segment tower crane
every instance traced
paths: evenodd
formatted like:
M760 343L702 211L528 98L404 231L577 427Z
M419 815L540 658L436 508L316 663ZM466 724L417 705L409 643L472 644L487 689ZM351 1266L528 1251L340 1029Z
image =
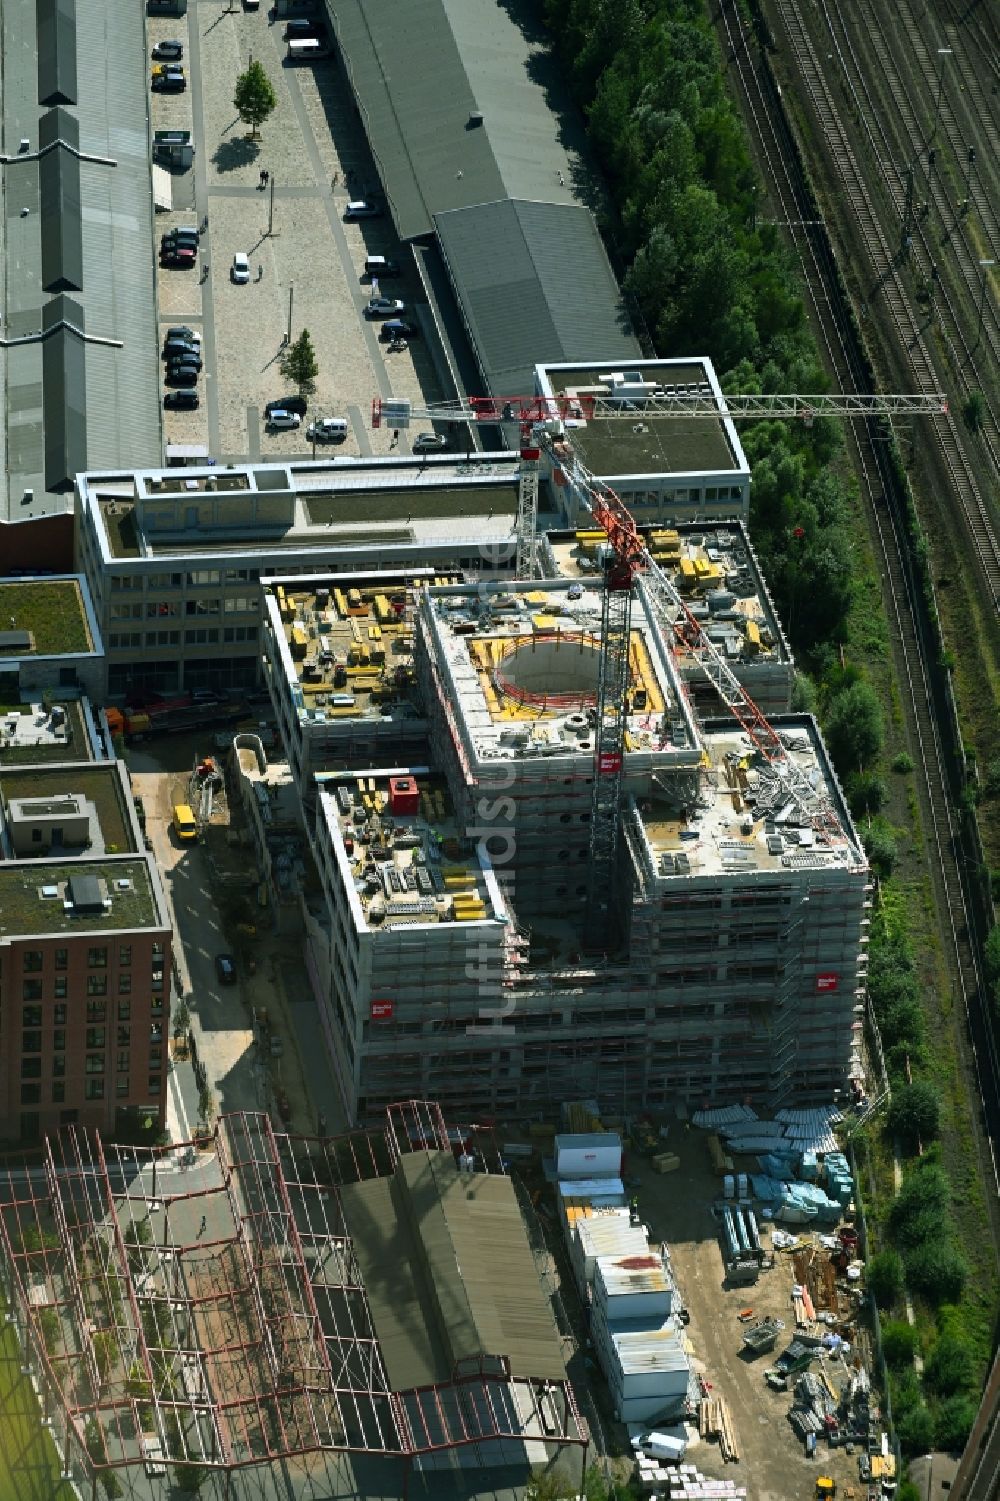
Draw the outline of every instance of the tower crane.
M586 468L572 447L571 432L589 421L704 416L750 420L793 418L810 422L820 415L857 419L905 415L938 415L948 410L943 395L754 395L722 397L708 385L661 389L627 401L591 391L552 396L470 398L419 407L406 400L375 398L372 409L372 427L407 428L413 418L473 425L519 425L520 455L516 577L530 580L536 572L539 463L543 450L590 511L596 525L606 532L609 547L603 587L586 919L586 945L599 951L610 946L613 924L611 901L619 841L627 717L631 612L634 585L640 573L661 626L687 649L762 758L777 775L805 821L821 831L840 828L834 810L790 756L787 747L708 636L670 578L651 557L630 511L612 488Z

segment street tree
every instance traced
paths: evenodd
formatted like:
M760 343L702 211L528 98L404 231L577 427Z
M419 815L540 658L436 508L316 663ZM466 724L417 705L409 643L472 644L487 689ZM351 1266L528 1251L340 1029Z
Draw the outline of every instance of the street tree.
M267 120L277 105L277 95L261 63L254 60L237 80L234 98L234 106L243 122L251 126L251 138L256 139L259 126Z
M296 385L300 396L310 396L314 393L319 369L314 347L308 330L304 329L297 339L288 346L281 359L280 367L283 377Z

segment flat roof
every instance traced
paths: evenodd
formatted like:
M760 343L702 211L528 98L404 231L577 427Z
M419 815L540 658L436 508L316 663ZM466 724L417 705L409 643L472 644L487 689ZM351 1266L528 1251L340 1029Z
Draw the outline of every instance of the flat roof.
M65 718L54 720L51 711L38 701L4 705L0 713L0 768L66 761L69 756L92 759L92 750L81 703L73 699L62 699L59 706L65 711Z
M513 1187L506 1174L460 1172L451 1152L416 1151L400 1157L393 1178L347 1185L340 1190L345 1218L369 1300L374 1325L393 1389L449 1381L458 1362L484 1356L506 1356L513 1377L564 1381L566 1369L553 1316L541 1286Z
M0 581L0 625L5 630L29 631L32 639L30 648L9 654L16 657L59 656L93 652L95 648L80 580L73 577L6 581ZM0 647L0 656L8 655Z
M4 802L31 800L51 801L81 794L96 811L104 853L119 854L137 851L139 847L132 832L131 819L123 803L123 795L117 763L68 764L41 767L9 767L0 762L0 795Z
M499 887L480 845L468 839L464 823L457 820L445 780L422 769L326 775L320 782L321 806L330 828L337 831L337 852L357 925L374 934L395 932L404 927L429 926L454 931L454 925L498 921L504 916Z
M596 418L572 424L569 435L581 460L593 473L606 478L645 475L721 474L749 475L749 467L731 419L721 417L657 417L644 412L633 421ZM564 397L577 392L609 393L611 374L637 372L645 383L664 388L690 388L721 401L721 394L710 360L630 360L612 364L597 358L585 364L561 364L539 363L537 373L545 393Z
M117 859L97 861L35 860L0 863L0 938L14 939L20 937L161 927L164 923L159 912L154 884L145 859ZM103 905L100 911L65 909L69 896L69 884L89 875L97 880Z
M791 655L748 533L741 521L729 523L685 523L672 527L641 525L639 529L654 560L682 595L694 615L702 621L708 634L731 663L790 663ZM561 577L591 580L598 571L596 531L553 531L547 534L552 561ZM694 666L691 651L676 638L672 644L683 671Z
M561 580L465 586L427 590L421 604L426 628L435 636L446 679L443 688L478 758L525 761L564 758L591 766L594 753L593 727L599 670L602 599L599 587L585 580ZM696 765L699 755L696 731L668 652L640 585L636 590L632 611L626 753Z
M796 801L786 781L763 758L739 726L714 720L703 725L703 744L706 758L696 797L679 790L671 797L664 783L654 783L644 797L642 812L633 804L627 824L633 835L633 851L648 880L655 884L727 873L734 877L781 873L798 869L864 868L867 862L814 719L804 715L773 718L772 722L804 789Z

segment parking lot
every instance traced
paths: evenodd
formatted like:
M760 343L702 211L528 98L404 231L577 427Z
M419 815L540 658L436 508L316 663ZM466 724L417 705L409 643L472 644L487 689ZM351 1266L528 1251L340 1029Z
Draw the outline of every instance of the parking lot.
M267 8L251 13L197 0L183 18L148 17L149 45L173 38L183 41L187 91L152 94L152 129L189 129L197 146L193 170L171 174L174 209L157 215L157 236L180 225L205 225L195 269L159 268L159 313L161 336L169 325L184 324L201 333L203 362L197 410L165 412L167 442L205 445L220 462L309 454L306 425L316 417L343 416L349 424L345 442L317 448L317 455L388 453L392 436L369 425L372 396L405 396L420 404L443 399L433 357L432 327L415 273L408 272L379 289L406 302L406 315L421 331L405 352L389 354L378 323L363 316L371 288L363 276L366 255L386 253L408 263L387 215L355 223L344 222L346 202L377 187L376 175L343 73L333 57L307 64L288 64L283 21L272 21ZM315 393L299 430L272 432L265 427L264 406L294 390L280 375L279 362L286 335L294 340L304 327L310 331L319 366ZM262 63L277 94L277 106L254 140L232 106L236 80L252 59ZM229 277L234 253L250 256L250 282L236 286ZM261 188L261 171L271 174L267 189Z

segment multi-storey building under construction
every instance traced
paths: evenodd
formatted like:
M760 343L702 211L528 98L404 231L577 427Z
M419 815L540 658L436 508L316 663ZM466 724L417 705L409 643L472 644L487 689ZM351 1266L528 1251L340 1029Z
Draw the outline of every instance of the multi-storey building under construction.
M404 649L413 665L408 688L427 727L425 744L365 765L335 753L329 733L337 725L345 750L358 744L353 692L323 694L323 708L302 708L299 684L289 684L290 718L323 715L328 770L312 769L318 792L305 788L326 913L311 931L310 958L334 1068L349 1116L368 1120L401 1094L436 1095L454 1110L506 1115L582 1094L618 1111L674 1102L752 1098L771 1105L847 1092L859 1068L863 963L869 887L867 863L814 722L802 715L773 718L795 777L784 778L733 720L696 719L674 654L640 579L632 610L621 832L612 883L613 939L594 953L584 930L601 623L600 585L584 576L518 583L481 582L418 589L380 629L379 648L388 664ZM336 637L336 592L309 598L318 644ZM276 650L270 664L277 694L291 658ZM265 600L276 640L282 633L279 611ZM398 709L379 691L377 713L390 717ZM340 666L329 649L331 684ZM362 585L353 609L367 606Z

